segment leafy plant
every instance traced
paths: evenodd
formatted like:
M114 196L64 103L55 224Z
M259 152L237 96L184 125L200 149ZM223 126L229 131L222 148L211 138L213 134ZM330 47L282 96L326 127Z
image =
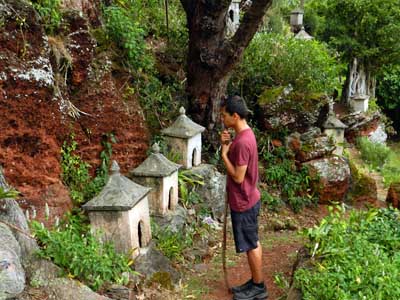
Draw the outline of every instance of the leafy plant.
M399 299L400 291L397 287L400 276L399 270L400 264L399 247L400 249L399 211L390 209L371 209L367 211L355 211L345 212L343 208L338 207L335 209L331 208L329 216L322 220L319 226L305 230L304 234L309 240L307 246L312 256L310 263L312 267L298 269L295 274L296 285L301 289L304 300L353 299Z
M15 198L19 195L19 192L17 190L11 189L5 189L2 187L0 187L0 200L3 199L10 198L14 199Z
M104 7L103 13L108 34L112 41L123 50L127 58L127 61L131 69L146 70L151 70L154 62L151 56L147 52L144 38L145 32L140 25L139 22L132 17L128 9L118 6L113 5L111 6Z
M62 224L58 227L49 230L40 223L35 220L31 222L31 228L41 247L38 253L43 258L50 259L57 265L64 269L69 277L76 278L83 281L96 291L106 282L114 282L120 284L125 284L129 281L128 274L137 274L129 268L132 263L127 256L116 253L113 245L110 243L101 244L98 237L90 233L88 221L81 211L69 214Z
M190 170L183 170L178 172L178 179L179 193L182 204L186 207L200 202L199 196L195 191L195 187L198 185L204 185L203 177L199 175L194 173Z
M60 27L62 20L62 15L60 10L61 4L61 0L32 0L32 4L37 11L41 17L45 28L48 34L54 34L56 30Z
M69 143L65 141L61 150L61 157L62 177L63 181L69 188L71 197L75 204L79 205L86 202L95 196L104 186L108 178L108 170L110 163L110 159L112 152L112 148L111 143L115 142L115 138L112 134L108 134L103 137L102 143L103 149L100 155L101 163L99 167L96 171L96 176L93 180L89 173L90 165L82 160L79 155L75 154L77 149L78 144L74 139L74 135L72 135Z
M186 231L181 231L175 232L169 229L169 228L161 230L161 228L155 223L151 221L152 232L153 238L156 240L157 248L161 250L164 255L171 259L179 262L183 262L184 258L183 253L185 249L192 246L192 238L188 238L186 235Z
M265 205L267 206L268 210L274 211L278 211L279 209L279 207L281 207L283 203L281 199L272 195L265 190L262 190L261 193L261 202Z
M338 78L343 66L337 64L333 55L332 56L326 46L316 41L306 41L280 35L268 33L258 33L253 39L246 51L242 62L233 74L229 87L230 91L241 95L252 102L256 102L256 98L267 88L283 88L289 85L293 86L293 92L306 96L315 93L326 93L330 94L336 88L340 86Z
M297 168L294 161L291 157L290 153L283 147L277 147L274 151L264 150L261 154L265 162L266 167L265 174L265 179L268 186L272 188L278 189L283 198L295 212L298 212L306 206L313 204L316 200L315 195L313 195L310 188L311 186L311 178L307 167L303 166L301 168Z

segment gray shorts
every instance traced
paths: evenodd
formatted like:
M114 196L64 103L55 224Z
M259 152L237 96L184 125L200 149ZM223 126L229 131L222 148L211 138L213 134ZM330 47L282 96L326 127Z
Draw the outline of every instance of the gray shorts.
M258 217L261 205L259 200L253 207L245 211L241 212L236 212L231 210L231 216L233 232L236 250L237 253L246 252L253 249L257 248L257 242L259 241L258 234Z

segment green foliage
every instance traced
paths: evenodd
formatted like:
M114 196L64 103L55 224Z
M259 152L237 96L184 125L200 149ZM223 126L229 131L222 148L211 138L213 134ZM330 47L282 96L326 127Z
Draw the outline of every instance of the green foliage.
M399 152L391 151L386 162L383 167L381 171L381 175L382 174L384 178L384 182L385 186L390 186L391 183L396 183L400 182L400 156Z
M396 182L400 182L400 156L397 150L393 150L385 145L377 143L373 143L365 137L357 139L357 145L359 149L361 154L361 159L368 164L370 168L377 170L382 174L385 186L390 186L391 183Z
M62 177L64 184L68 186L70 191L70 195L75 204L78 205L82 204L93 198L104 186L108 178L108 170L110 163L110 159L112 152L111 143L115 142L115 137L111 134L104 136L102 142L103 149L100 155L101 163L99 167L96 171L96 176L93 180L89 173L90 165L82 160L79 155L75 154L78 146L77 142L74 139L74 135L72 135L69 143L65 141L61 150L61 157Z
M165 37L169 37L175 40L175 36L183 35L187 34L186 25L186 17L179 0L168 0L168 23L169 27L167 31L165 1L155 0L118 0L116 3L121 7L129 10L131 17L138 22L148 35L151 35L157 38Z
M187 231L182 231L174 232L170 229L166 229L162 230L155 222L151 222L152 232L152 237L156 240L157 248L161 250L164 255L170 259L180 262L184 261L183 253L185 249L190 247L193 245L191 237L187 235Z
M263 205L266 205L267 209L271 211L275 211L275 212L279 210L279 207L281 207L283 203L279 198L272 195L267 191L266 190L262 190L261 193L261 201Z
M365 137L357 138L357 146L359 149L361 154L361 158L367 163L374 169L381 169L387 160L390 152L390 149L385 145L378 143L372 143L369 139Z
M62 15L60 10L61 4L61 0L32 0L33 7L35 8L41 17L45 28L48 34L54 34L60 26L62 21Z
M14 199L15 198L19 195L19 192L17 190L11 189L5 189L2 187L0 187L0 200L3 199L10 198Z
M183 170L178 172L178 177L179 193L182 204L186 207L188 207L194 204L198 204L200 201L199 195L195 191L196 186L200 185L204 185L204 181L203 177L199 175L194 173L190 170Z
M166 122L174 119L178 110L179 103L174 100L174 95L183 93L184 86L180 83L172 81L165 84L155 76L149 76L146 78L141 78L136 84L139 98L141 105L145 112L147 122L150 128L154 129L163 128Z
M302 291L304 300L329 300L333 299L342 300L352 299L356 300L371 299L400 299L400 288L398 287L400 262L400 226L399 211L390 209L372 209L368 211L351 211L347 217L344 210L338 209L334 212L331 208L331 214L323 220L319 226L307 230L303 233L309 238L308 248L313 257L311 261L313 268L298 269L295 274L295 283Z
M157 65L155 59L147 48L146 39L152 44L153 36L161 40L157 47L158 58L174 62L179 65L184 65L187 46L187 31L185 25L185 15L179 1L169 1L169 30L166 29L164 1L154 0L146 1L118 0L113 5L103 8L103 13L107 35L106 41L114 43L121 51L121 56L126 57L120 61L127 65L135 80L129 85L125 92L139 99L145 114L145 119L151 129L155 131L164 127L166 122L172 118L177 109L178 104L174 100L178 95L183 94L184 88L183 82L179 81L173 73L170 75L168 70L159 75L157 67L163 71L164 66L161 60ZM165 44L161 41L166 38L170 41Z
M376 95L377 93L378 102L383 108L391 110L395 109L400 107L400 64L396 65L385 66L378 75L377 82L378 82L377 86Z
M340 53L346 63L351 62L353 58L357 57L360 61L369 65L369 69L378 68L383 65L399 62L400 58L400 40L396 37L400 29L400 8L397 0L377 0L373 1L365 0L312 0L306 2L306 11L308 16L312 16L312 34L322 40L327 42ZM307 17L305 21L307 25Z
M254 99L254 97L259 95L267 88L282 88L291 85L296 93L307 95L315 93L330 93L339 86L338 76L342 67L336 63L334 57L330 55L328 49L322 44L316 41L306 41L275 34L257 33L245 52L244 57L242 62L233 74L230 84L230 88L231 92L239 93L248 99Z
M297 168L294 161L289 152L283 147L279 147L272 151L264 150L261 154L266 166L265 175L265 181L270 188L278 189L282 197L295 212L298 212L306 206L313 204L316 200L315 196L311 192L311 179L307 166L302 166L301 168Z
M109 243L101 244L97 236L92 235L89 230L88 221L81 211L73 214L69 214L64 222L59 226L50 231L37 221L31 221L31 228L41 247L38 253L42 258L50 259L57 265L64 269L67 273L69 277L76 278L83 281L96 291L106 282L114 282L120 284L126 284L128 281L128 273L134 274L129 266L132 262L125 255L117 254L113 245Z
M143 70L148 71L152 69L154 62L152 57L146 52L145 36L145 32L138 21L134 19L128 9L118 6L113 5L104 8L103 13L105 20L105 25L109 36L116 45L121 48L126 56L128 65L131 69L140 71Z

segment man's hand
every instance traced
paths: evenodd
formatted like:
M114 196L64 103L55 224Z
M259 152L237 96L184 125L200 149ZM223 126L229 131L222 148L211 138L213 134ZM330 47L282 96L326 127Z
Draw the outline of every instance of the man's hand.
M221 132L220 139L222 147L221 150L221 155L223 156L228 154L231 144L231 136L228 130L226 129Z

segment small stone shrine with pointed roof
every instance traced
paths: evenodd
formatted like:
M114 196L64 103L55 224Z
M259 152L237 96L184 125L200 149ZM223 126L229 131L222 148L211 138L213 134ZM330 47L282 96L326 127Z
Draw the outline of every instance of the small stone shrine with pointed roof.
M205 129L205 128L194 122L189 118L185 115L185 110L182 106L179 111L180 115L177 119L171 126L167 128L162 130L162 132L166 137L167 142L170 149L176 153L180 155L179 163L186 169L190 169L194 166L197 166L201 164L201 149L202 147L201 134Z
M334 111L330 107L330 111L328 117L328 118L323 125L324 131L324 132L327 136L332 137L335 143L336 148L334 152L333 153L340 156L343 154L344 133L347 126L338 119L335 115Z
M165 215L167 212L175 210L178 200L178 169L182 166L169 161L162 153L161 155L159 146L156 142L152 147L153 152L141 165L129 172L129 177L133 180L145 186L151 187L152 189L149 195L150 210L153 215Z
M117 162L113 160L111 168L111 174L106 185L100 193L82 207L88 212L92 230L101 232L105 241L112 241L117 251L124 254L132 253L132 258L138 257L141 249L145 249L151 239L151 233L149 207L147 196L151 189L137 184L120 174Z

